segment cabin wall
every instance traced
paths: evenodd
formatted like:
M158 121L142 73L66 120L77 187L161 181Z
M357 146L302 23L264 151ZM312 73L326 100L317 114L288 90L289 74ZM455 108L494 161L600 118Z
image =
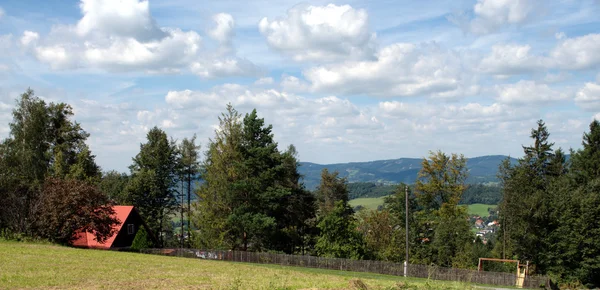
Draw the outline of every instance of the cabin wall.
M142 221L140 215L134 209L125 221L113 243L111 248L123 248L131 246L137 232L142 225ZM128 225L133 223L134 227L133 235L128 233Z

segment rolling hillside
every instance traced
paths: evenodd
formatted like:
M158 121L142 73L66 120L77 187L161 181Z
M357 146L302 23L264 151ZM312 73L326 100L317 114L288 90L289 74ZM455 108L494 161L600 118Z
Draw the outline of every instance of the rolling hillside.
M418 172L421 168L422 159L414 158L399 158L401 159L381 160L377 161L331 164L319 164L307 162L302 162L299 171L304 177L304 183L308 189L314 190L319 183L321 170L325 168L331 171L339 170L341 177L347 177L349 182L374 182L386 184L395 184L403 182L411 184L416 180ZM474 183L497 182L496 174L499 164L508 156L498 155L485 156L468 159L467 164L470 175L468 181L470 183ZM511 158L511 162L515 163L517 159Z

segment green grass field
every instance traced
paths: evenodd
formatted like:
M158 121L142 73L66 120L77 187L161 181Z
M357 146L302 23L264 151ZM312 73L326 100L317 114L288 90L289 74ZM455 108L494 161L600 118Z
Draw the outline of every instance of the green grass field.
M377 209L379 205L383 205L385 197L379 197L375 198L359 198L350 200L349 203L351 207L355 207L359 205L360 205L370 210L375 210Z
M367 209L372 210L376 210L379 205L383 205L385 197L379 197L377 198L360 198L354 199L349 201L350 206L355 207L361 205ZM488 216L488 208L493 207L497 207L497 205L485 204L471 204L473 205L468 205L467 210L470 215L479 215L482 217Z
M471 215L478 215L482 217L485 217L489 215L488 212L488 208L493 208L497 207L497 205L485 204L470 204L472 205L468 205L468 213Z
M111 251L78 249L51 245L0 241L0 289L30 288L43 289L146 289L150 288L171 289L328 289L353 289L353 280L358 279L366 284L369 289L396 289L404 284L403 289L469 289L472 285L456 282L436 281L375 274L270 265L263 265L160 256Z

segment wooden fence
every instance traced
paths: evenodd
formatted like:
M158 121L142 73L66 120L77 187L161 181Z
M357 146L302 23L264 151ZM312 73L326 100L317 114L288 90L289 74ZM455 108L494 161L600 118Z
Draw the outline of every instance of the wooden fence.
M293 266L337 270L375 273L399 276L403 276L403 264L383 261L361 260L294 255L256 252L186 249L142 249L141 253L184 257L214 260L267 264L275 264L285 266ZM482 284L509 286L515 286L516 280L516 273L491 272L465 269L451 268L424 265L408 264L408 277L428 278L435 280L446 280ZM527 276L524 283L524 288L550 288L550 279L546 276Z

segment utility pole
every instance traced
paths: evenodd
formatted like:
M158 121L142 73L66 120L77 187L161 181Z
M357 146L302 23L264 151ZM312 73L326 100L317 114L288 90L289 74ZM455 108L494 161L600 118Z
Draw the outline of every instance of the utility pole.
M404 277L407 277L407 271L409 256L409 231L408 220L409 216L408 211L409 207L408 206L408 185L405 185L405 236L405 254L404 273Z

